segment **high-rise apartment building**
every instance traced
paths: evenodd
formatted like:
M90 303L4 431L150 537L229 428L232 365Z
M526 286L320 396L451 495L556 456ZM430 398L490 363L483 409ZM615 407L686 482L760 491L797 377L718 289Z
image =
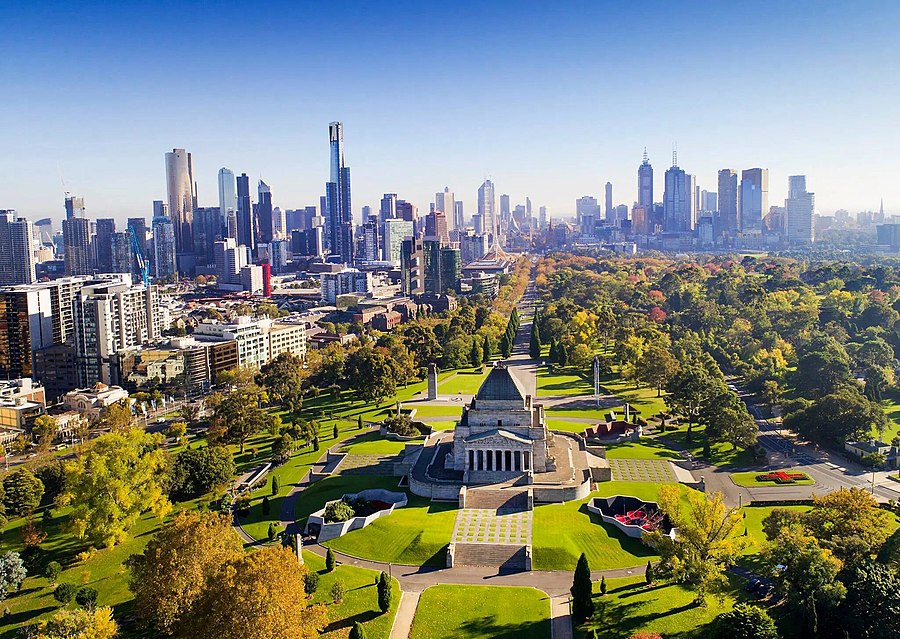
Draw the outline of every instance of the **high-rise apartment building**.
M251 201L249 185L249 178L245 172L236 178L237 192L237 243L248 247L252 250L255 246L256 235L256 225L253 212L253 206Z
M664 230L668 232L677 232L684 233L693 231L696 223L695 181L694 176L687 174L684 170L677 166L677 158L673 158L673 166L668 169L665 174L664 213Z
M446 215L442 212L436 210L427 216L425 222L425 236L429 238L436 238L444 244L448 245L450 240Z
M259 179L258 190L257 221L259 232L259 237L258 242L266 244L270 243L274 237L274 224L272 198L271 189L265 182Z
M487 178L478 189L478 203L477 210L484 232L493 237L495 242L499 239L498 235L499 231L498 229L499 221L495 214L496 201L494 184ZM507 198L507 207L508 205L508 196Z
M5 379L13 379L34 376L34 351L53 345L53 314L49 289L32 286L20 286L0 289L0 375Z
M96 220L94 238L94 244L95 270L101 273L108 273L115 272L112 267L112 237L116 232L116 223L114 219L108 218L101 218Z
M177 271L176 254L176 242L174 226L170 218L160 216L154 218L152 222L153 240L153 268L154 276L158 278L166 278L175 275Z
M763 228L763 218L769 211L768 196L768 169L756 168L742 170L740 189L740 212L739 217L741 232L746 233L760 233Z
M366 261L380 261L382 246L379 235L379 230L378 217L370 214L363 226L363 252L362 259Z
M227 285L236 285L240 283L240 275L242 268L250 264L248 247L236 244L234 238L225 238L224 240L215 242L214 246L217 287L223 288Z
M785 223L786 239L789 243L798 244L808 244L814 242L814 230L813 221L815 205L815 198L814 193L807 192L806 175L789 176L789 190L788 197L785 201Z
M539 213L538 222L541 229L546 228L547 224L547 215L548 211L546 206L540 206L539 209Z
M738 203L738 181L737 172L732 169L720 169L718 173L718 197L719 227L721 232L733 237L738 232L740 225Z
M397 193L385 193L381 201L379 216L379 220L382 224L389 219L393 219L398 217L397 210Z
M511 215L510 198L509 194L501 194L499 198L499 224L508 224Z
M132 274L135 261L131 241L128 232L114 232L110 238L110 269L106 272L115 273L123 273Z
M338 255L344 264L352 264L354 258L353 221L351 203L350 170L344 163L343 144L343 126L341 122L331 122L329 126L330 156L330 179L326 186L326 243L333 255Z
M454 227L458 230L463 230L465 227L464 210L463 201L455 201L454 204L454 215L453 213Z
M0 211L0 285L29 284L35 282L34 226L24 218L17 218L15 210Z
M213 243L225 237L225 225L219 207L199 207L194 210L193 230L194 234L194 249L198 265L210 265L214 264Z
M196 195L191 154L182 149L174 148L171 153L165 153L168 207L175 235L176 249L177 254L188 253L193 251L192 234L193 210L196 205Z
M452 228L457 229L462 227L455 225L455 219L454 215L455 211L455 197L453 192L449 190L449 187L445 187L445 189L441 192L436 193L435 198L435 211L443 213L448 221L453 224Z
M638 167L638 196L637 201L639 206L643 207L648 211L652 210L653 206L653 170L648 158L647 152L645 147L642 164Z
M610 224L615 223L615 215L613 201L613 186L611 182L607 182L605 185L605 210L604 214L606 222Z
M133 230L139 248L144 259L149 261L149 254L147 248L147 227L145 217L133 217L128 219L128 228Z
M68 276L92 274L92 225L89 219L82 217L67 217L62 224L64 248L65 269ZM69 201L67 197L67 216L69 211ZM83 203L79 210L83 211Z

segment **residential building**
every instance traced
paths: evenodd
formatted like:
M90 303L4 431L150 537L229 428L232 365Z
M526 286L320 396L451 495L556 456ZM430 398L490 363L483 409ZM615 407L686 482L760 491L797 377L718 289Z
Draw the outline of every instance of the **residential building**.
M36 261L34 247L34 226L24 218L17 218L14 210L0 211L0 285L29 284L36 281L35 266Z
M154 218L152 222L153 232L153 268L154 276L158 278L165 278L174 276L177 272L177 264L176 260L177 244L174 226L170 218L160 216Z
M89 275L93 272L92 267L92 225L89 219L82 217L68 217L70 204L74 198L67 198L66 202L67 212L67 217L62 223L66 274L70 276ZM81 207L73 207L73 211L83 211L83 200Z
M396 266L400 266L401 256L401 249L404 239L413 237L414 233L414 227L413 222L400 219L388 218L384 223L383 254L383 260L390 262Z
M184 149L176 148L165 155L168 208L173 227L177 255L193 252L192 232L193 210L196 206L196 188L193 176L192 156Z
M372 290L372 273L360 271L354 268L344 268L338 272L320 273L321 301L326 304L335 304L339 296L347 294L353 294L368 295Z
M107 273L114 272L112 266L112 237L116 230L116 223L114 219L106 218L101 218L96 220L93 241L94 246L95 270L101 273Z
M740 229L740 224L738 204L738 179L736 170L726 168L718 171L718 197L719 225L721 233L734 237Z
M131 240L128 232L117 232L112 234L110 241L110 269L106 272L115 273L133 273L135 261Z

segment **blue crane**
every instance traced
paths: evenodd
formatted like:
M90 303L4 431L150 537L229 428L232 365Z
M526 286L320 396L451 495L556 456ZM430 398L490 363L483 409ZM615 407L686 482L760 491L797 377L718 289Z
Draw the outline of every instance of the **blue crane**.
M128 227L130 239L137 263L144 285L148 287L150 282L149 277L149 267L144 257L134 228L132 224L129 224Z

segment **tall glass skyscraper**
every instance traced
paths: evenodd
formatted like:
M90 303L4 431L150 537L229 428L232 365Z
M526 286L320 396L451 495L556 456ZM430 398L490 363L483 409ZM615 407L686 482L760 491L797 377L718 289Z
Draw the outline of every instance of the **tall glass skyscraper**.
M237 204L237 199L235 187L235 177L233 171L224 167L219 170L218 177L218 182L219 204L221 218L228 229L229 222L236 226Z
M668 232L688 232L693 231L696 221L695 181L694 176L687 174L684 170L677 166L676 158L673 157L673 166L666 171L665 176L664 211L664 230Z
M754 232L761 232L763 224L763 218L768 212L768 170L759 168L742 170L740 192L740 228L743 233Z
M242 245L247 247L252 250L255 248L255 241L256 237L255 228L255 224L249 188L249 178L244 172L236 178L237 190L237 235L238 245Z
M330 154L330 179L326 186L325 208L326 226L326 244L333 255L339 255L342 262L352 265L354 257L353 226L350 183L350 169L344 165L343 146L343 126L341 122L331 122L329 126Z
M719 224L721 232L733 236L739 230L738 207L738 183L737 172L732 169L721 169L718 173L718 200Z
M653 170L652 166L649 162L647 152L645 147L642 165L638 167L638 206L646 208L647 211L652 210L653 204Z
M785 201L785 213L786 217L785 224L787 242L794 244L808 244L814 242L814 229L813 222L815 203L814 193L807 192L806 176L798 175L789 177L789 190L788 197Z
M486 179L478 190L478 214L482 222L483 232L498 240L498 221L495 212L496 203L494 186L491 180Z
M183 149L176 148L165 154L168 205L169 215L173 224L177 254L192 252L193 248L192 241L192 229L193 209L196 205L195 183L193 177L192 156Z

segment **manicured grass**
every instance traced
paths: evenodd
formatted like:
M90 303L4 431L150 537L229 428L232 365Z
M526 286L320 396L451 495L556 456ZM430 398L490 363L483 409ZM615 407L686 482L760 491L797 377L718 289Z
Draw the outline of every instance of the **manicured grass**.
M448 401L446 405L421 405L417 403L404 404L404 408L411 409L415 409L416 413L414 419L420 421L427 421L422 418L433 417L452 417L458 420L461 415L463 407L462 402L452 403Z
M346 637L354 622L361 622L368 637L388 637L400 600L400 589L397 580L393 579L393 596L390 610L383 615L379 610L375 582L379 572L348 565L340 565L331 573L325 572L325 559L312 552L303 551L304 561L308 568L320 575L318 587L313 597L313 602L327 604L329 623L322 636L327 638L336 639ZM337 581L342 581L346 594L340 604L334 604L330 594L333 584Z
M711 444L709 457L704 456L703 451L704 433L705 427L694 425L692 432L692 438L689 444L687 440L687 425L683 422L674 430L667 430L664 436L668 439L691 453L698 459L704 459L712 464L724 469L733 468L749 467L755 465L752 453L748 450L732 448L731 444L723 442Z
M372 560L402 564L443 566L446 559L446 548L450 541L454 527L457 509L455 504L429 501L415 497L410 497L408 506L396 510L393 514L379 519L366 527L325 543L335 550L351 555ZM321 507L322 502L309 512Z
M607 393L615 395L623 401L628 403L646 419L665 411L664 395L657 398L657 389L642 386L636 389L633 381L624 380L616 374L605 378L601 380L601 386Z
M544 410L548 418L553 417L563 419L574 417L583 418L588 418L598 423L605 420L605 414L610 410L601 408L588 408L576 407L570 408L565 405L557 405ZM589 426L593 424L587 423L586 422L585 426Z
M603 523L600 517L587 511L587 500L537 506L534 511L533 534L534 567L538 570L573 570L581 552L585 552L592 568L596 570L632 567L646 563L646 559L656 557L655 552L637 539L630 538L613 526ZM656 501L659 487L652 483L611 481L598 484L598 490L590 496L631 495L647 501Z
M637 459L661 459L666 460L681 459L680 455L670 449L661 442L652 438L643 438L639 442L629 441L606 445L608 459L624 459L628 458Z
M796 480L791 484L781 484L774 481L757 481L755 477L766 473L757 471L748 471L742 472L731 473L731 479L736 485L744 487L786 487L812 485L816 482L807 475L805 479ZM797 471L788 471L792 473Z
M888 423L883 435L883 441L890 444L894 437L900 436L900 395L897 394L889 395L881 402L888 419ZM877 432L873 432L873 436L878 436Z
M540 367L537 374L537 397L594 395L593 382L586 379L580 374L558 373L550 373L546 367Z
M340 452L345 452L351 454L364 454L391 455L401 453L406 445L402 442L394 441L384 438L376 431L372 431L364 434L342 448Z
M404 491L397 487L399 478L393 477L337 474L326 478L314 483L304 490L297 498L294 515L297 522L303 525L309 514L323 507L327 501L339 499L345 494L357 493L368 488L380 488L400 492Z
M579 422L562 419L551 419L546 420L549 429L567 432L580 433L584 431L585 429L594 425L592 422Z
M441 419L435 418L421 420L426 424L432 427L432 429L442 431L453 430L460 419L458 418Z
M423 592L419 601L409 639L449 639L454 638L477 639L550 639L550 602L546 594L533 588L476 586L440 585L430 587Z
M677 637L681 639L708 637L709 626L719 615L732 609L735 603L743 599L742 580L736 577L730 578L731 588L722 601L713 596L708 598L706 606L693 605L695 593L680 584L660 583L647 587L642 576L606 579L608 591L605 596L599 594L599 583L594 583L594 596L595 610L593 618L577 629L576 637L587 638L591 630L596 630L597 636L603 639L624 639L638 632L654 632L666 637Z
M763 529L762 521L777 507L765 506L767 507L747 506L742 509L744 517L744 525L747 530L747 536L750 543L743 551L743 556L756 555L766 548L767 542ZM805 512L809 510L810 506L780 506L776 508L799 512Z
M490 367L483 367L482 373L476 373L474 369L462 369L457 371L455 375L443 382L439 382L438 389L439 394L446 395L453 395L457 394L472 395L476 394L484 380L490 371Z

